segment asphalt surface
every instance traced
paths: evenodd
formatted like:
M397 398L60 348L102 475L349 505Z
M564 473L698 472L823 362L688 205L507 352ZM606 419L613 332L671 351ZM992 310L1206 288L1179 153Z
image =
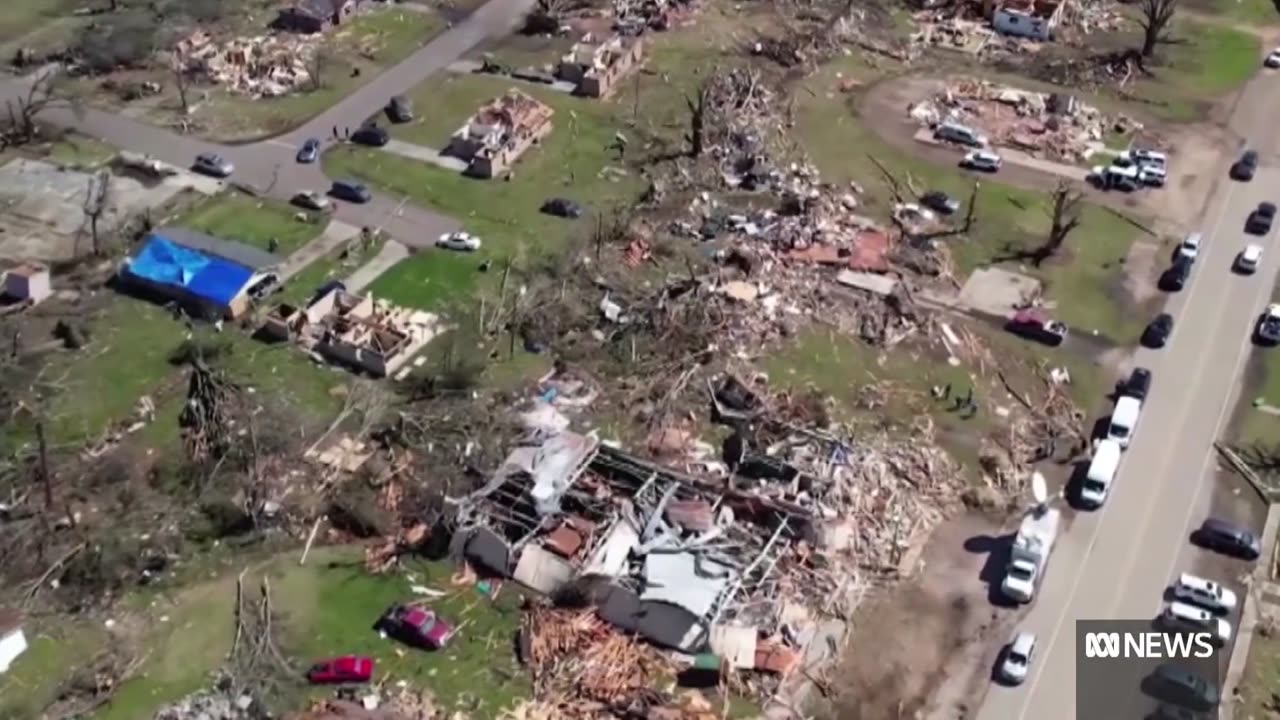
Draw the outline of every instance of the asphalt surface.
M319 138L327 145L333 141L333 129L354 129L382 111L391 96L406 93L486 40L510 34L534 4L533 0L491 0L462 21L449 28L400 63L371 78L350 95L295 130L278 137L247 144L229 145L208 142L112 113L86 108L50 107L40 115L40 121L74 130L122 149L145 154L178 167L189 168L198 154L212 151L230 160L236 168L228 182L240 184L262 195L286 201L301 190L327 191L331 180L324 175L319 164L302 165L295 161L297 149L309 137ZM460 224L451 217L407 203L404 198L376 195L370 203L356 204L335 200L334 218L356 226L380 229L409 247L428 248L440 234L459 229ZM24 80L0 81L0 101L15 101L28 95ZM417 112L430 112L430 108L416 108Z
M1280 94L1263 85L1274 80L1264 77L1251 82L1237 108L1231 128L1241 137L1260 138L1264 166L1251 183L1235 183L1226 178L1227 157L1216 170L1221 177L1199 225L1206 238L1187 289L1172 296L1166 309L1177 319L1173 335L1165 349L1137 351L1133 364L1152 369L1154 381L1137 429L1106 503L1100 511L1079 514L1058 543L1034 605L1017 628L1037 633L1039 655L1026 682L1018 688L991 687L977 716L982 720L1076 720L1075 620L1086 619L1152 619L1161 611L1163 591L1178 573L1197 567L1202 551L1189 544L1189 535L1208 513L1212 492L1213 442L1223 433L1238 394L1240 378L1252 347L1252 330L1257 317L1269 300L1280 260L1280 248L1273 247L1276 231L1261 239L1243 234L1245 216L1261 201L1280 201L1280 170L1275 167L1274 119L1280 116ZM1266 249L1259 272L1248 276L1232 273L1233 259L1247 242L1260 242Z

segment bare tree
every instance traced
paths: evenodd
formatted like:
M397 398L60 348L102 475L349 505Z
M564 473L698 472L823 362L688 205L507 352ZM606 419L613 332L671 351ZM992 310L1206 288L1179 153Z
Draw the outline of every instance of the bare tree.
M179 98L183 116L189 116L191 112L188 93L191 77L188 66L186 54L180 51L175 51L172 55L171 68Z
M59 81L60 75L55 71L47 71L41 73L32 81L25 94L7 102L8 122L11 142L22 143L28 142L36 137L38 128L36 121L37 116L48 108L58 104L67 104L78 111L79 105L74 99L64 93L64 85Z
M90 177L84 205L84 211L88 220L92 245L92 251L95 256L101 256L103 252L100 233L100 219L110 207L111 185L112 176L109 170L103 170L95 175Z
M332 58L329 52L322 48L318 48L310 58L307 69L310 76L312 91L320 91L324 87L325 81L325 75L331 63Z
M1069 235L1080 225L1083 195L1079 190L1075 189L1069 181L1061 179L1052 194L1052 203L1050 212L1051 226L1045 242L1033 250L1029 259L1034 266L1038 267L1045 261L1056 255L1061 250Z
M705 140L707 113L714 75L714 71L706 77L699 87L696 97L690 97L686 94L685 98L689 113L689 130L686 137L689 147L688 153L690 157L697 158L701 156L705 148Z
M1144 58L1152 56L1157 45L1167 41L1170 28L1170 23L1176 12L1178 0L1139 0L1138 4L1140 15L1138 22L1143 29L1144 39L1141 53Z

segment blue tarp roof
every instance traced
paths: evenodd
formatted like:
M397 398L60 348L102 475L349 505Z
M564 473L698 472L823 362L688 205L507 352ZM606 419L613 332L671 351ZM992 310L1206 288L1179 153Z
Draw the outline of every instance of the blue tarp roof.
M128 269L131 274L160 284L179 287L201 298L226 306L243 290L255 274L253 270L235 263L180 246L158 235L153 236L131 262Z

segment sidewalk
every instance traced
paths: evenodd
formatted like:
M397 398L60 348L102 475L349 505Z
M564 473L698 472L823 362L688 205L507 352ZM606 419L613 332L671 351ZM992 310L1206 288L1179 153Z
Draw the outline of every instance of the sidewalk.
M342 282L348 292L356 293L370 284L382 274L409 255L409 249L402 244L393 240L387 240L376 255L356 270Z
M315 261L330 254L344 243L360 233L360 228L337 220L330 220L323 232L317 237L288 256L281 268L279 274L282 283Z
M467 163L458 158L444 155L439 150L429 147L392 139L381 149L388 152L404 157L434 164L445 169L462 172L466 169Z
M1082 182L1087 181L1088 171L1084 168L1034 157L1022 151L1005 147L999 147L996 151L1007 162L1044 173ZM915 141L925 144L940 147L948 147L948 145L936 139L928 128L920 128L913 137Z

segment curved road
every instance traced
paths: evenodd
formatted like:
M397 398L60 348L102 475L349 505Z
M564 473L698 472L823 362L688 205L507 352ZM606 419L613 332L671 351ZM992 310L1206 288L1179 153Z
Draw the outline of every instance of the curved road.
M490 0L465 19L439 35L398 64L373 77L344 99L298 128L280 137L242 145L223 145L180 134L108 112L87 108L77 113L65 108L50 108L40 116L41 121L72 129L118 148L146 154L181 168L189 167L199 152L216 152L235 164L235 172L229 181L250 187L261 194L286 201L301 189L326 191L330 183L318 164L302 165L294 161L297 148L308 137L330 140L333 127L357 127L382 109L392 95L405 93L486 40L509 34L533 6L535 0ZM376 194L371 202L362 205L335 201L335 218L356 226L379 228L403 244L416 248L430 247L437 235L458 229L460 223L440 213L407 204L403 199ZM0 81L0 101L25 97L28 86L23 80Z
M1251 347L1252 324L1270 298L1280 260L1280 248L1272 247L1276 231L1260 239L1243 234L1244 217L1260 202L1280 200L1280 169L1265 166L1275 152L1274 118L1280 117L1280 93L1270 86L1277 80L1268 74L1255 78L1244 90L1230 127L1238 137L1255 139L1265 165L1250 184L1236 183L1225 179L1229 158L1223 158L1217 176L1221 178L1200 222L1205 241L1188 289L1173 296L1167 309L1178 320L1169 345L1160 351L1138 350L1133 362L1151 369L1155 379L1132 445L1126 452L1112 493L1101 511L1079 514L1054 551L1038 599L1019 626L1039 636L1038 658L1027 681L1019 688L990 687L978 716L980 720L1075 720L1075 621L1081 619L1152 619L1161 611L1163 591L1178 573L1193 569L1202 551L1188 544L1189 533L1209 513L1214 442L1224 430L1239 391L1239 380ZM1259 272L1251 276L1235 275L1230 268L1236 254L1250 240L1267 246Z

